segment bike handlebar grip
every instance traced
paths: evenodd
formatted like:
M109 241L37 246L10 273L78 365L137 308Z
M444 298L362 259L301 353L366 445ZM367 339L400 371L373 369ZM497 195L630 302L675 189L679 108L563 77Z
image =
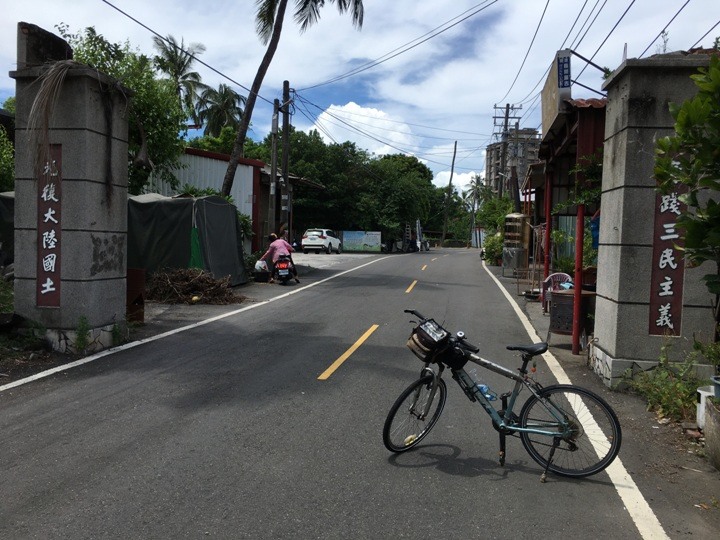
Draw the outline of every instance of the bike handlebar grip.
M417 311L412 309L405 309L404 312L407 313L413 314L420 318L421 319L426 320L427 318Z

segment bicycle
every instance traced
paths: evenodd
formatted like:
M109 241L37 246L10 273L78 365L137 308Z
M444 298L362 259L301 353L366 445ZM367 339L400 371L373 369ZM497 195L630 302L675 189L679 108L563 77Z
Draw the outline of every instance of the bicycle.
M593 475L607 468L619 453L622 437L620 424L614 411L601 397L582 387L558 384L544 387L532 378L535 366L528 370L528 365L533 358L546 352L549 345L545 342L524 346L506 346L508 350L521 352L522 363L516 372L477 355L480 349L467 341L464 333L460 331L454 336L433 319L425 317L416 310L403 310L418 318L406 345L424 364L419 379L406 388L391 407L383 428L383 442L387 449L396 453L408 451L422 441L436 424L445 406L447 387L442 375L446 367L470 401L479 403L491 418L493 426L499 433L499 464L504 467L506 454L506 435L519 437L530 457L544 468L540 481L545 482L549 471L561 476L578 478ZM496 409L491 402L498 396L476 382L464 369L469 362L515 381L513 389L500 395L500 408ZM523 388L529 389L530 395L517 414L513 411L518 397Z

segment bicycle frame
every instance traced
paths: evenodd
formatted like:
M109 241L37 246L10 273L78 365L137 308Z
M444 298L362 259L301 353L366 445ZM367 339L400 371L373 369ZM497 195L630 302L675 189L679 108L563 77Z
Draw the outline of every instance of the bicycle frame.
M491 403L475 386L475 382L464 369L453 370L453 377L467 395L472 394L476 400L490 417L498 428L510 430L514 432L528 432L550 437L556 437L562 434L557 432L557 424L554 431L538 428L524 428L510 423L513 413L514 406L522 387L526 387L530 392L545 403L549 413L555 418L564 431L569 428L569 423L563 411L558 409L553 403L542 399L539 392L540 386L530 379L523 372L517 373L505 367L472 353L467 353L467 359L474 364L516 381L512 391L501 396L505 414L501 416L499 412ZM422 418L427 416L444 368L441 363L437 372L431 368L429 363L422 369L421 376L432 374L433 378L433 384L428 402L425 407Z

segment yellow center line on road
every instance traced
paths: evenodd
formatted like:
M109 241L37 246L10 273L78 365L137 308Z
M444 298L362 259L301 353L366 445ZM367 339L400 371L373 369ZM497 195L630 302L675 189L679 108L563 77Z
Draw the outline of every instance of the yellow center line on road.
M421 269L423 271L427 268L427 264L425 265L423 265Z
M405 293L410 293L416 284L417 282L417 280L414 280L408 288L406 289Z
M318 380L326 380L350 357L370 336L380 325L374 324L342 355L318 377Z

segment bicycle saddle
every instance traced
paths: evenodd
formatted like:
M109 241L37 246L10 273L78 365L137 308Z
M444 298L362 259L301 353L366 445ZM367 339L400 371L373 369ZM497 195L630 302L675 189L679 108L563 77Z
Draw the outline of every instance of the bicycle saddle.
M520 351L528 355L533 356L545 353L548 348L548 342L541 342L530 345L524 346L506 346L507 350L516 351Z

